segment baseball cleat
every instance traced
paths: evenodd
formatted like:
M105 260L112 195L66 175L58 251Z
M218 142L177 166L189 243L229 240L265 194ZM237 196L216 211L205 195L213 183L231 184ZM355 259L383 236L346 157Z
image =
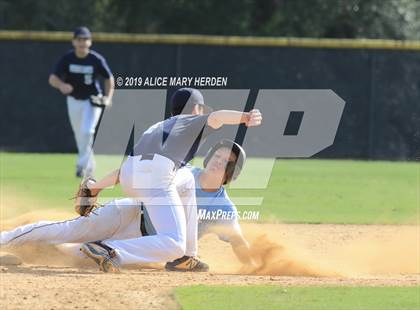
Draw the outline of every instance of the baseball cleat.
M95 243L86 243L81 246L80 251L81 251L90 258L94 260L99 267L100 270L106 273L120 273L119 264L116 262L115 257L111 257L112 252L108 252L110 251L104 247L99 243Z
M84 173L83 169L78 167L76 170L76 177L78 178L82 178L84 177Z
M205 263L199 260L198 258L189 256L184 256L171 262L166 263L165 268L168 271L193 272L206 272L209 270L209 266Z

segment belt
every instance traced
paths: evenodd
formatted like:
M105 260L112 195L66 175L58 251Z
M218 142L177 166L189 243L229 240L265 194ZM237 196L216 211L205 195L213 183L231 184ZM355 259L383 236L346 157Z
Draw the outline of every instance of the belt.
M140 161L145 160L153 160L155 154L149 153L147 154L141 155L141 157Z
M141 211L140 226L140 230L142 234L142 236L147 236L149 235L146 230L144 216L144 205L142 201L141 203L141 209L142 213Z
M81 101L84 100L89 100L90 98L90 96L86 98L77 97L73 96L69 96L67 97L72 97L73 99Z
M140 161L147 160L153 160L156 154L152 153L148 153L144 154L139 156L141 156ZM162 155L160 155L170 160L174 163L174 171L177 170L182 166L181 163L178 163L172 159ZM157 155L159 155L158 153ZM130 156L132 156L131 154Z

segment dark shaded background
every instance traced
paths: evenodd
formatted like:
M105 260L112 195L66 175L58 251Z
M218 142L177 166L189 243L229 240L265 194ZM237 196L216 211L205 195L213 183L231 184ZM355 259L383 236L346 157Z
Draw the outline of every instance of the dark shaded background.
M199 34L222 35L335 38L359 38L412 40L420 39L420 2L416 0L266 0L169 0L165 1L147 0L53 0L0 0L0 29L19 30L71 31L79 25L86 25L96 32L145 33L160 34Z
M274 47L252 47L140 44L94 43L94 49L106 56L115 76L228 76L228 88L249 88L254 95L259 89L331 89L347 102L334 145L315 156L322 158L384 159L397 160L415 160L419 155L419 144L420 104L419 99L420 53L407 51ZM68 120L64 96L49 86L47 81L49 72L56 61L71 45L65 42L8 41L0 41L0 67L2 71L0 78L0 133L0 146L3 151L48 152L76 152L76 147Z

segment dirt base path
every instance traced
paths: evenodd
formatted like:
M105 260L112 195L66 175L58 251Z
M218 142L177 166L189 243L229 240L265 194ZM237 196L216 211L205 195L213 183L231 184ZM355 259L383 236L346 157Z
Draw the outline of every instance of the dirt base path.
M205 236L200 242L200 257L211 265L211 273L170 273L155 269L126 269L120 274L104 274L97 271L96 267L87 260L65 256L57 250L50 247L26 247L13 252L23 258L24 264L17 266L0 266L0 308L5 309L136 309L142 308L155 309L174 309L178 307L172 294L172 289L177 286L202 284L211 285L245 285L260 284L288 286L293 285L313 285L420 286L420 232L418 226L342 225L296 225L274 224L245 224L243 228L247 237L251 242L259 267L252 269L242 268L232 252L230 245L219 240L213 235Z
M257 284L289 286L294 285L311 285L326 286L330 285L405 286L420 285L420 275L404 275L367 277L354 279L332 278L269 276L224 275L208 273L201 274L181 273L169 273L162 271L125 271L121 274L115 275L100 273L93 269L83 270L72 268L44 266L26 267L10 267L6 270L2 269L0 303L2 309L140 309L176 309L177 305L172 294L172 288L181 285L196 285L200 284L213 285L248 285Z

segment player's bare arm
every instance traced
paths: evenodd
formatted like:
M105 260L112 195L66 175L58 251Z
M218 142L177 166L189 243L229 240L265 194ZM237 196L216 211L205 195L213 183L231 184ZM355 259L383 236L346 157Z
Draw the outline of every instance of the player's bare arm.
M103 178L94 184L88 184L88 187L93 195L96 196L104 189L115 185L119 183L119 179L120 169L116 169L108 174Z
M111 186L115 185L119 183L119 176L120 170L116 169L107 175L98 182L91 178L87 178L82 181L76 194L75 198L76 198L74 206L77 213L83 216L89 216L93 209L97 207L97 199L100 192L104 189Z
M51 74L49 77L49 84L53 87L59 90L62 94L66 95L70 94L73 90L73 89L72 85L69 84L62 81L59 77L54 74Z
M104 98L110 103L104 105L109 106L112 101L112 98L114 93L115 85L115 81L113 76L112 75L109 79L105 79L104 84Z
M262 114L258 109L254 109L249 112L242 112L230 110L222 110L216 111L211 113L208 118L207 123L211 128L217 129L225 125L231 125L244 124L249 127L259 126L262 122Z
M235 234L230 237L230 242L233 251L239 260L245 265L251 265L253 264L248 243L242 235L238 234Z

